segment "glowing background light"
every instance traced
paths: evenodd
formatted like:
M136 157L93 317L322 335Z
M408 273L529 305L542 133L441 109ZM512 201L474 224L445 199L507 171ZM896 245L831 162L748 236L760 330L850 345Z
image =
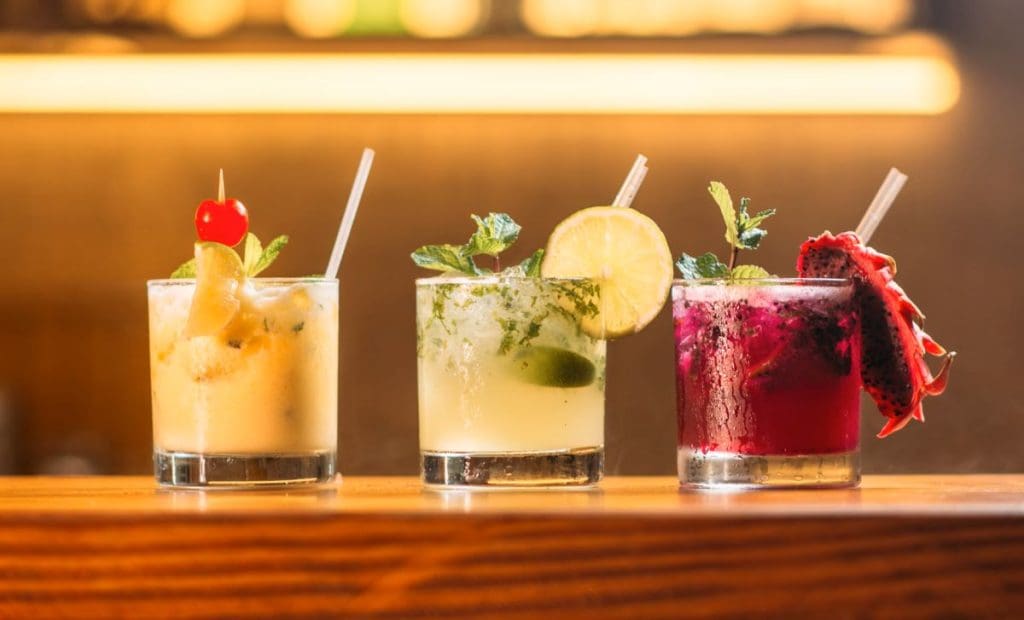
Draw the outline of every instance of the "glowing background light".
M353 22L356 15L357 6L355 0L287 0L284 5L284 21L294 33L305 38L323 38L334 37L345 31Z
M246 5L244 0L217 0L213 2L206 0L168 0L165 17L168 23L177 33L189 38L208 38L221 35L242 22L245 16Z
M903 26L913 17L913 0L542 0L521 0L520 17L527 29L537 35L551 37L571 37L613 35L644 36L688 35L703 32L721 32L766 34L782 32L795 28L839 27L870 34L890 32Z
M521 16L525 25L533 32L542 36L563 37L581 36L595 32L600 22L601 14L598 4L592 0L563 0L559 3L548 0L522 0L521 9Z
M399 8L400 0L356 0L356 13L353 22L346 30L346 34L355 35L370 35L374 36L389 35L404 35L404 27L399 18Z
M781 32L793 26L798 12L798 5L790 0L719 0L708 7L707 22L708 29L726 32L740 32L764 34Z
M79 11L94 23L104 24L113 22L129 13L133 5L133 0L82 0L80 3L71 5L73 11Z
M889 31L907 22L912 14L912 8L910 0L860 0L855 3L849 3L844 7L843 22L853 30L870 33L881 33Z
M545 37L617 36L636 37L686 36L703 33L775 34L804 29L837 28L870 35L884 34L906 29L915 20L916 0L498 0L372 0L61 0L61 4L68 14L103 27L144 24L156 28L168 27L186 38L215 37L236 30L268 31L283 23L302 38L320 38L357 35L451 38L488 33L494 24L499 32L508 32L508 17L518 13L518 27ZM45 10L15 9L13 15L37 13L43 15Z
M198 112L309 113L598 113L805 114L937 114L949 109L959 97L959 76L950 61L938 56L837 55L507 54L383 54L293 55L220 54L216 55L14 55L0 56L0 112Z
M468 35L478 28L487 16L486 3L482 0L403 0L399 6L399 17L408 32L415 36L427 38L454 38Z

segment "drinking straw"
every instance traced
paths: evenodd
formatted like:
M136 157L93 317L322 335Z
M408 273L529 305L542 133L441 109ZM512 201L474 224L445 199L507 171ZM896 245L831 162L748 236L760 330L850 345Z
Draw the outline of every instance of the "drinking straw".
M647 158L641 154L638 154L637 158L613 202L612 206L629 208L634 199L638 190L646 175L647 171L646 163Z
M855 232L863 243L867 244L908 179L907 175L892 167L862 218Z
M331 255L324 276L327 280L336 278L340 265L345 247L349 238L358 207L367 181L375 152L369 148L364 148L362 156L348 200Z

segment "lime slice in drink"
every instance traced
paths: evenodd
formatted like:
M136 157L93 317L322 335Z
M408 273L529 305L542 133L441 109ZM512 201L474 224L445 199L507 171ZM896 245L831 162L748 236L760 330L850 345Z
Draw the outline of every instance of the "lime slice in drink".
M187 336L212 336L218 334L237 314L241 306L238 291L244 279L244 268L236 252L229 247L215 242L196 242L195 247L196 271L196 286L185 331Z
M599 314L581 317L581 327L590 335L601 338L614 338L637 332L653 320L665 303L673 276L672 256L664 234L653 220L636 210L621 207L599 206L580 210L557 225L549 239L542 266L542 276L555 278L582 277L591 279L599 285Z
M584 356L568 350L549 346L531 346L520 351L513 360L515 369L522 380L532 384L553 387L571 388L589 386L594 380L596 372L594 364Z

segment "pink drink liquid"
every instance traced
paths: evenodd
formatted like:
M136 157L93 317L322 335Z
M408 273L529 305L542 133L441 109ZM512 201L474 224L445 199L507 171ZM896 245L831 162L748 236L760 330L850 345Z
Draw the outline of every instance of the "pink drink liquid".
M786 280L747 285L677 284L673 289L673 309L677 357L678 447L697 453L721 452L743 455L816 455L857 451L859 444L860 394L858 317L852 302L852 286L835 281L819 284L812 281Z

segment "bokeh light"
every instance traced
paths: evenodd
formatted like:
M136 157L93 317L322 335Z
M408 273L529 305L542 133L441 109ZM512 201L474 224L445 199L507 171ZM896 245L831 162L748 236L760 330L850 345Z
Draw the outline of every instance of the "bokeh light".
M212 38L223 34L242 22L245 16L246 5L244 0L169 0L166 8L165 17L168 24L175 32L189 38Z
M550 0L522 0L521 9L521 17L527 28L536 34L553 37L577 37L593 33L601 22L600 4L591 0L563 0L555 3Z
M355 19L357 11L357 5L356 0L287 0L284 9L284 19L289 28L298 35L305 38L328 38L338 36L351 26Z
M399 16L403 25L409 33L415 36L427 38L451 38L465 36L475 31L482 23L487 15L489 3L482 0L402 0L399 9Z
M100 24L109 24L129 14L135 4L134 0L82 0L76 7L91 21Z

